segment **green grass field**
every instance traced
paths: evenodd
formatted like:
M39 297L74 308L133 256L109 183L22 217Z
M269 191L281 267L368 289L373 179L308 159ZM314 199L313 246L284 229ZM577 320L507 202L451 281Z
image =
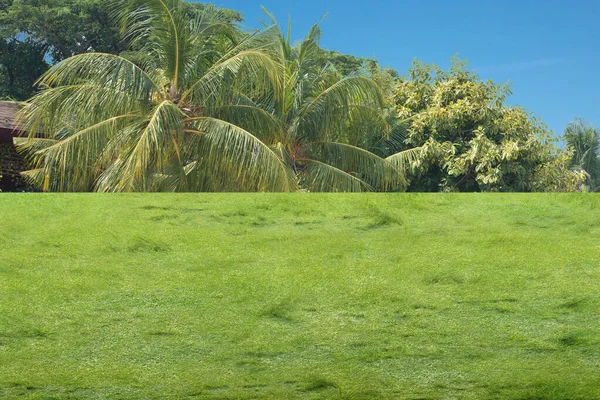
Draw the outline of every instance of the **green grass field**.
M59 399L489 399L600 399L600 195L401 194L339 195L301 194L89 195L2 194L0 200L0 398Z

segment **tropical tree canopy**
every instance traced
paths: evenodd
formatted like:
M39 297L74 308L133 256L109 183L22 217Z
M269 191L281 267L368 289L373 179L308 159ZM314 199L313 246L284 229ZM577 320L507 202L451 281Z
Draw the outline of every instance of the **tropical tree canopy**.
M547 127L523 109L505 104L511 87L482 81L457 58L449 72L417 61L402 79L394 70L382 69L376 61L328 51L320 47L321 31L317 23L300 43L291 44L290 26L285 33L269 13L273 26L251 33L237 27L242 15L234 11L182 0L110 0L111 8L99 0L50 1L43 8L37 0L0 0L0 33L3 45L21 58L32 61L26 73L9 57L0 58L0 77L10 77L10 85L0 85L0 96L25 97L31 90L18 91L53 63L37 82L38 93L25 104L18 118L31 137L14 139L19 151L27 156L31 169L22 174L38 187L51 191L292 191L300 189L315 191L562 191L598 188L597 131L575 128L564 136L570 145L564 150L558 147ZM58 33L36 23L43 20L70 25L66 32ZM97 25L85 24L86 18L102 13Z
M319 64L319 26L315 25L304 41L294 47L276 26L248 36L234 28L221 13L206 10L194 19L180 0L138 0L121 2L118 11L124 37L132 50L119 56L102 53L86 53L69 58L50 69L38 82L47 88L28 103L22 113L23 125L31 132L43 132L43 137L16 141L21 150L30 154L36 168L24 174L47 190L155 191L258 190L284 191L297 190L298 184L312 191L398 190L404 187L402 171L384 159L359 146L373 131L386 132L387 126L380 113L384 99L379 86L365 71L343 77L331 64Z
M260 127L265 111L247 105L245 100L260 96L280 85L281 68L266 52L265 32L244 36L216 11L210 9L191 20L181 0L131 0L119 2L118 12L123 35L133 50L125 56L101 53L85 53L67 59L51 68L38 82L46 88L24 107L21 117L25 129L41 137L17 140L18 147L29 154L35 169L24 173L48 191L106 191L295 190L296 183L293 173L274 151L248 130L220 117L229 114L255 128Z
M365 140L376 133L386 132L389 128L381 113L384 99L381 89L367 71L356 71L344 77L332 63L322 63L322 51L319 46L321 31L318 24L313 26L307 36L293 47L290 41L290 27L286 36L278 27L275 37L275 58L283 68L281 84L273 93L256 101L256 106L266 110L272 118L277 134L268 142L297 174L301 186L312 191L345 191L398 190L404 187L403 172L382 158L364 148Z
M50 64L82 52L95 51L118 53L122 50L117 27L109 15L105 0L0 0L0 98L21 100L25 100L35 93L33 83L49 68Z
M49 65L44 58L43 46L31 39L26 39L8 38L10 39L0 40L0 99L21 100L25 100L34 94L33 83L48 69Z
M589 190L596 191L600 189L600 132L594 126L587 123L580 119L576 119L565 128L564 135L564 139L573 152L573 157L571 161L571 165L574 169L585 171L588 175Z
M59 62L69 57L86 52L98 52L118 54L125 50L125 44L121 39L118 25L108 6L109 0L0 0L0 98L22 100L26 100L34 94L34 82L49 68L49 64ZM188 14L193 17L207 9L214 8L211 4L185 2L184 6ZM218 9L223 17L230 23L240 22L242 18L239 12L227 9Z
M545 125L537 121L520 107L506 106L506 99L510 92L510 86L481 81L476 74L468 70L465 62L454 58L452 68L448 71L442 71L439 67L416 62L406 78L402 79L395 95L399 118L406 123L405 141L410 149L387 159L393 162L401 162L411 165L410 183L409 190L418 191L560 191L577 189L582 182L582 175L569 169L570 155L557 147Z

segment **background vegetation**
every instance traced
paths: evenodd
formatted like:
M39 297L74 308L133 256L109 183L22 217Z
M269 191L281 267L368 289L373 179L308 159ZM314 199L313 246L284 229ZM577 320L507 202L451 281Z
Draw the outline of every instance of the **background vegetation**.
M566 128L564 149L546 126L522 108L507 106L510 87L482 81L459 59L448 72L417 61L404 76L393 70L381 68L376 60L363 59L319 47L320 28L315 25L302 42L291 44L289 29L282 29L267 12L274 25L259 33L242 31L238 24L244 19L238 11L176 0L135 2L82 0L40 2L36 0L0 0L0 97L23 100L35 95L22 115L32 130L44 122L47 141L17 142L33 168L25 174L39 189L67 191L279 191L283 190L340 191L592 191L598 189L599 136L594 127L586 126L587 137L576 139L572 127ZM87 101L72 87L84 83L99 86ZM146 121L129 142L116 143L142 121ZM151 90L136 76L142 73L153 83ZM201 139L189 133L211 131ZM155 16L151 25L138 18ZM142 132L156 132L151 141ZM124 70L127 63L140 69ZM139 113L143 118L122 117ZM196 94L185 94L187 85ZM172 130L178 139L170 140ZM204 40L190 40L195 35Z
M22 159L16 151L11 142L5 143L0 142L0 191L23 191L32 189L20 176L20 172L25 169Z

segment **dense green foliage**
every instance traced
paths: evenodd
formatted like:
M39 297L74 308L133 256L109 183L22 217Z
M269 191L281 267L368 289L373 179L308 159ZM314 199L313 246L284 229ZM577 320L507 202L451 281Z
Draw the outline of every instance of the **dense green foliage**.
M587 124L579 119L566 126L564 134L564 139L568 145L573 151L573 157L571 163L572 167L584 171L587 175L587 183L591 191L596 191L600 190L600 131L596 130L594 126Z
M381 111L384 104L383 92L369 74L356 72L344 77L333 64L323 63L319 42L321 31L318 25L314 25L306 37L294 46L290 42L290 35L285 36L277 27L275 59L283 68L281 85L265 97L257 99L256 105L267 112L278 134L267 143L278 152L298 176L300 186L311 191L335 191L392 190L404 188L404 181L401 170L377 155L364 149L365 139L388 129L386 121L382 118Z
M394 191L407 189L411 191L567 191L595 189L597 172L577 167L579 150L558 148L550 131L522 108L506 106L510 87L481 80L457 59L449 71L417 62L405 78L373 61L320 48L320 29L316 24L304 40L293 46L275 23L261 32L243 32L236 24L242 16L234 11L181 0L110 1L108 5L94 0L51 1L44 5L36 0L4 0L0 5L0 24L5 46L14 46L18 60L30 57L32 67L24 73L22 64L5 57L0 74L6 78L0 88L1 95L21 98L32 93L29 83L52 62L59 61L39 81L40 92L23 111L23 122L34 133L44 128L44 140L18 141L19 149L29 156L35 169L24 174L41 189L56 191L284 191L302 189L313 191Z
M101 0L0 0L0 98L27 100L34 92L33 84L49 66L48 63L54 63L84 52L100 52L118 54L126 49L125 44L121 39L118 25L111 14L111 1ZM192 19L207 8L213 10L213 6L200 3L185 3L185 9ZM242 18L239 12L226 9L218 10L228 22L240 22Z
M34 94L34 82L50 67L44 58L43 45L40 44L30 39L21 40L16 38L11 38L4 40L0 40L0 99L6 99L25 100Z
M109 15L106 2L98 0L0 0L0 39L3 52L0 61L2 80L0 80L0 96L24 101L34 93L33 84L48 67L48 62L56 62L80 53L90 51L102 51L116 53L122 51L118 30Z
M207 11L193 21L177 0L169 7L161 0L122 1L119 10L124 35L134 52L121 56L104 53L85 53L67 59L50 69L40 80L48 89L32 99L23 109L23 127L30 132L43 131L45 138L20 139L15 141L21 149L30 152L35 169L24 174L46 190L73 191L125 191L294 190L296 185L292 172L272 150L247 130L232 123L231 113L256 127L265 119L265 112L248 104L246 99L252 99L278 85L278 66L266 52L260 49L265 40L263 35L243 36L218 13Z
M406 143L411 147L421 148L411 154L414 173L412 179L410 189L416 191L434 191L439 190L462 191L566 191L576 190L583 180L581 175L569 169L570 155L560 151L552 141L546 126L538 122L522 108L506 106L506 99L511 89L506 85L498 85L490 81L482 82L477 75L469 71L465 63L455 59L450 71L443 71L435 65L428 65L416 62L406 78L402 79L395 95L399 117L407 123Z
M28 186L20 176L20 172L24 169L24 163L22 159L16 151L12 143L6 143L0 142L0 191L26 191L30 190L29 185Z
M0 397L33 399L98 398L133 399L163 398L184 399L443 399L597 399L600 374L597 349L600 345L600 246L600 197L590 194L565 195L465 194L432 195L412 194L336 194L62 195L6 195L0 196L0 375Z
M3 0L4 5L1 9L0 18L1 31L4 38L20 38L37 43L41 46L40 52L54 61L59 61L74 55L89 51L117 52L121 51L119 31L109 16L109 8L106 3L96 0Z
M23 108L23 127L30 132L44 132L45 137L15 140L21 151L28 153L36 169L23 173L45 190L58 191L294 191L299 186L318 191L388 190L403 187L402 169L356 145L374 128L384 131L387 125L379 113L385 101L379 85L367 75L342 76L335 69L318 64L320 29L316 25L302 43L292 46L275 25L251 36L239 31L218 14L206 12L193 21L178 0L172 0L169 7L161 0L135 2L123 2L119 12L124 35L130 41L132 51L120 56L101 53L85 53L67 59L50 69L39 82L47 88Z

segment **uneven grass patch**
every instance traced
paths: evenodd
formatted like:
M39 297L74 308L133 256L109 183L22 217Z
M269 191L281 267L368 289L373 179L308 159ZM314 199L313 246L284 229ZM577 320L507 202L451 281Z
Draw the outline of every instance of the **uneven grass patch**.
M600 297L600 195L417 194L329 194L67 195L1 194L0 207L0 398L49 399L451 399L599 399Z

